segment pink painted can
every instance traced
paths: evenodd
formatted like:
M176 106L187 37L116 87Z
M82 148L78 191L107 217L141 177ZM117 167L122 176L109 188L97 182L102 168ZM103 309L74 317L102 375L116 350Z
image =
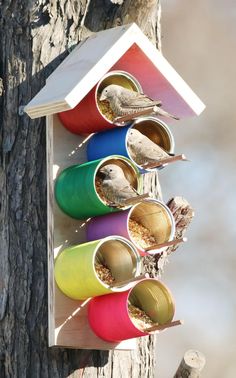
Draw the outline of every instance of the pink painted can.
M168 288L162 283L156 279L150 279L139 280L129 291L96 297L90 300L88 310L88 320L91 328L97 336L106 341L111 342L120 342L123 340L149 335L151 333L146 331L142 327L132 320L129 310L129 303L142 309L150 318L153 322L162 325L167 323L173 319L175 308L173 298Z
M138 222L151 231L151 234L155 237L157 245L174 239L175 233L175 220L169 208L161 201L154 199L149 199L141 202L124 211L96 217L92 218L87 224L86 230L87 234L87 240L90 241L113 235L119 235L125 237L133 243L141 255L145 255L144 244L142 243L138 243L131 233L130 222L130 218ZM164 251L167 247L163 247L158 249L158 248L148 252L148 254L156 254Z

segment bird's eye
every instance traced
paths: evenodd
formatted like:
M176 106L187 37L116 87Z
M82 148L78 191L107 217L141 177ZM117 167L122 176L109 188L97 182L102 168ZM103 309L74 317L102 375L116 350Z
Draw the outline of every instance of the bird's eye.
M110 169L109 172L112 172L112 169Z

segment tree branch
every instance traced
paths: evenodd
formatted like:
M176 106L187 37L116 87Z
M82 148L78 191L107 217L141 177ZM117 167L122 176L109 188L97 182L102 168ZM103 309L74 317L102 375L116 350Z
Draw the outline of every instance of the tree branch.
M185 354L175 375L174 378L199 378L204 367L206 362L205 357L201 352L194 350L188 350Z

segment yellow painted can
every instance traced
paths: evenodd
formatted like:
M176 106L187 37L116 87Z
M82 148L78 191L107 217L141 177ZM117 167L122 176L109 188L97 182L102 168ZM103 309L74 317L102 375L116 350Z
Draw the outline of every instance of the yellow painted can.
M55 263L55 279L59 288L64 294L73 299L84 300L90 297L98 296L111 293L124 291L130 288L130 284L119 287L119 282L133 278L140 274L140 257L133 244L125 238L118 236L110 236L106 238L66 248L57 256ZM99 278L95 268L95 262L98 261L109 268L114 278L114 282L118 286L111 287Z

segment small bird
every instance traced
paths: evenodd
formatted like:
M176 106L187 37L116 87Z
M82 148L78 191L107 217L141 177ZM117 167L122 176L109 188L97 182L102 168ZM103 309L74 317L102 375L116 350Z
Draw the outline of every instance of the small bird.
M156 162L169 157L169 154L145 135L138 130L133 128L130 128L128 133L127 144L130 154L132 158L137 164L142 165L148 163Z
M141 111L150 109L151 114L153 106L157 108L153 112L159 115L176 119L180 119L168 113L164 110L160 108L162 104L161 101L152 99L146 95L123 87L115 84L110 84L102 90L99 100L102 101L107 100L116 118L124 116L129 114L133 114Z
M103 175L101 188L104 195L111 205L115 206L116 205L122 205L122 202L127 199L139 196L139 193L133 188L128 180L127 180L121 167L117 165L113 164L108 164L100 169L98 173Z

